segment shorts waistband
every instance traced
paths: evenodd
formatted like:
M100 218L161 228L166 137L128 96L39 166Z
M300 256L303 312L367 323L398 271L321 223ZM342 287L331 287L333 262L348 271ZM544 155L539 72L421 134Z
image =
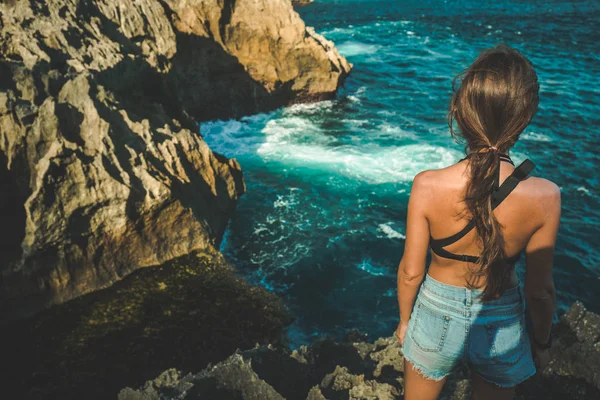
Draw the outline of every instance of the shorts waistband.
M470 302L475 303L494 305L514 304L523 300L521 289L521 282L517 277L518 281L517 286L505 290L500 298L495 299L485 302L480 299L480 296L483 292L483 290L475 289L470 289L466 287L451 285L436 280L427 273L421 287L434 295L450 300L457 301L462 303L466 300Z

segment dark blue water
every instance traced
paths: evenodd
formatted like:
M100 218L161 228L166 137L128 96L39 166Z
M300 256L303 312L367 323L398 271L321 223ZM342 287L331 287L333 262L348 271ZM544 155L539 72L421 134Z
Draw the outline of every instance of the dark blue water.
M451 141L445 119L452 77L468 66L482 49L503 42L521 50L534 63L540 79L540 110L511 153L516 163L528 157L537 164L534 174L554 181L562 188L562 223L557 246L554 273L558 294L559 315L575 300L582 300L591 310L600 310L600 205L598 174L600 170L600 91L599 84L600 62L600 2L532 1L470 1L458 6L452 1L320 1L298 10L306 22L332 41L355 67L335 100L308 105L298 105L238 120L203 123L200 130L212 149L239 160L244 171L248 191L240 201L221 248L249 280L281 294L299 318L289 331L293 347L308 342L317 334L341 335L350 328L357 328L373 337L392 334L398 322L395 275L403 251L407 200L413 176L421 170L448 166L462 157L462 146ZM520 275L525 265L518 264Z

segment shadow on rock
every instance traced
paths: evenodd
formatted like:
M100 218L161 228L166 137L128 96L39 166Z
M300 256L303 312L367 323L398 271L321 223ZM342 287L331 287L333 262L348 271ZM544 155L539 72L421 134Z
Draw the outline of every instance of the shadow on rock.
M283 328L292 322L292 318L279 299L263 288L252 286L238 278L218 253L212 254L203 252L177 259L163 266L139 270L107 289L83 296L65 304L51 307L32 319L2 327L9 335L2 345L3 385L7 398L27 398L102 399L111 398L124 386L141 384L146 378L171 367L186 371L196 371L209 363L221 361L237 349L248 349L259 343L284 343Z

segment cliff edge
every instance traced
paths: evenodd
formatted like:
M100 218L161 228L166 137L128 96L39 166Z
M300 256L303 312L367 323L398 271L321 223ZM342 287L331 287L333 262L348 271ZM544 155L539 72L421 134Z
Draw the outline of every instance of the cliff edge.
M260 400L281 400L285 399L304 400L348 399L353 400L393 400L403 396L404 372L402 349L395 337L381 338L373 342L366 341L366 337L355 331L348 334L342 344L326 338L292 351L282 347L258 346L251 350L239 351L217 364L206 368L197 374L183 374L175 369L167 370L155 379L147 382L140 389L124 388L118 395L119 400L194 399L198 398ZM575 302L553 329L556 340L550 351L551 362L533 377L517 386L515 399L572 399L583 400L600 398L600 349L597 344L600 339L600 315L587 311L581 303ZM469 365L461 365L448 379L439 399L456 400L471 399Z
M337 51L332 44L304 24L288 0L139 0L128 2L113 0L59 0L48 2L13 0L0 4L0 206L2 222L0 226L0 314L3 320L20 317L114 283L138 268L157 265L199 249L218 247L229 218L245 188L240 163L211 151L198 132L197 121L239 117L289 104L331 98L352 67Z

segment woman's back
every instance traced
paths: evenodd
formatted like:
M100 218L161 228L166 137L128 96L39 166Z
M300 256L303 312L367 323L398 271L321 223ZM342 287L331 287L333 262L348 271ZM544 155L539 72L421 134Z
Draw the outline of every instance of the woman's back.
M527 245L534 233L540 229L548 218L548 214L552 208L551 204L559 194L557 185L546 179L530 176L522 180L502 203L493 211L503 228L504 246L507 257L517 256L521 251L527 252ZM424 203L426 217L429 222L430 237L437 239L449 237L464 228L470 217L465 210L464 198L469 175L467 159L443 169L424 171L417 176L413 185L419 185L424 190L419 190L417 200ZM469 263L439 256L432 252L432 257L428 273L437 280L456 286L468 286L468 274L471 267ZM481 246L476 239L476 229L472 230L456 242L444 247L444 249L456 254L464 254L476 256L481 253ZM509 162L501 162L500 175L500 186L515 169ZM486 286L485 277L481 277L474 287L481 289ZM514 276L510 287L516 285L516 276ZM510 264L506 268L513 268Z

